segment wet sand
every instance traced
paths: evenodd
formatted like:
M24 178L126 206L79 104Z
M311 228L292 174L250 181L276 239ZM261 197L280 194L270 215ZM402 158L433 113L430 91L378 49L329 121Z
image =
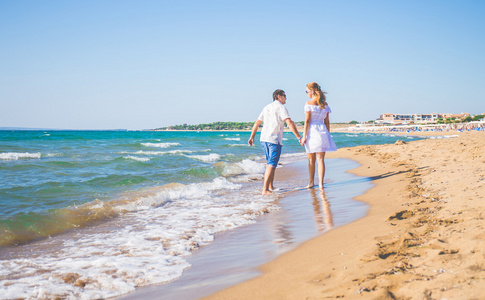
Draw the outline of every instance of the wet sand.
M458 133L458 137L445 139L430 139L386 145L361 146L341 149L334 153L328 153L327 157L350 158L359 162L361 166L351 171L357 175L370 177L376 185L357 199L371 205L365 217L306 242L294 250L286 253L260 268L263 274L256 278L211 295L208 299L444 299L484 299L485 291L485 155L485 134L481 132Z
M328 186L324 194L317 189L302 189L307 183L307 160L289 162L282 159L284 165L276 170L275 186L282 188L273 195L275 202L281 209L259 217L257 223L217 234L214 242L196 251L186 259L192 266L185 271L181 278L166 284L141 288L133 293L117 298L121 300L136 299L198 299L226 288L256 277L261 274L258 267L273 260L281 254L293 250L302 243L365 216L369 206L363 203L351 199L360 195L373 186L369 178L356 176L345 171L357 167L358 163L348 159L331 159L327 161L328 173ZM259 195L262 182L258 181L255 193Z

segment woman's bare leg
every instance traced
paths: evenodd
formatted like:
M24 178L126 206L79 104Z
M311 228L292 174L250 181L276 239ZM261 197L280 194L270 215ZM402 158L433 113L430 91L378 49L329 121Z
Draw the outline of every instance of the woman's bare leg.
M316 159L318 164L318 169L319 183L319 187L322 191L324 187L324 185L325 167L324 156L325 158L325 152L318 152L316 155Z
M316 157L315 153L307 153L308 161L309 180L309 184L305 187L308 188L312 188L314 185L315 165L315 161Z

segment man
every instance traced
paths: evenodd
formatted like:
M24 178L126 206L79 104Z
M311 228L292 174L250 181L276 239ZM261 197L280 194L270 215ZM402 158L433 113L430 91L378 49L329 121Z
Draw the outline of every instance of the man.
M261 145L265 153L267 163L264 178L264 183L262 195L268 195L274 188L273 182L276 168L281 154L284 125L285 122L297 138L301 141L301 137L294 123L291 119L287 110L283 105L286 103L286 95L284 91L278 88L273 94L273 103L266 105L254 124L252 130L248 143L252 147L254 143L254 138L259 126L264 122L260 138Z

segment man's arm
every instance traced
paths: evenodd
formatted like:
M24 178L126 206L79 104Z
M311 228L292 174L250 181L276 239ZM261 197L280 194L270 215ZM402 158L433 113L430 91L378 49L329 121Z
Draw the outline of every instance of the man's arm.
M283 121L285 121L287 125L297 138L299 141L301 138L301 136L297 129L297 128L293 121L289 118L288 118Z
M252 128L251 135L248 141L248 144L251 146L255 145L254 144L254 138L259 127L262 123L262 121L258 119L254 124Z

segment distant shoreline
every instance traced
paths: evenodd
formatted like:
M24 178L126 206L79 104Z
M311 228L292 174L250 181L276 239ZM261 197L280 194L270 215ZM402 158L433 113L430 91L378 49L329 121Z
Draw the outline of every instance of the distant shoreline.
M251 129L197 129L192 130L190 129L179 129L181 130L173 129L151 129L145 131L161 131L174 132L178 131L185 132L198 132L203 131L214 132L212 131L221 132L251 132ZM334 129L343 130L344 128L346 129L351 125L347 124L337 124L339 123L334 124L330 123L331 132L333 128ZM303 132L305 126L301 125L297 125L296 127L299 132ZM290 128L285 128L284 131L287 132L291 132ZM262 128L257 129L260 131L261 129Z
M141 131L139 130L119 129L63 129L43 128L33 128L13 127L0 127L0 131L117 131L121 132L128 131Z

